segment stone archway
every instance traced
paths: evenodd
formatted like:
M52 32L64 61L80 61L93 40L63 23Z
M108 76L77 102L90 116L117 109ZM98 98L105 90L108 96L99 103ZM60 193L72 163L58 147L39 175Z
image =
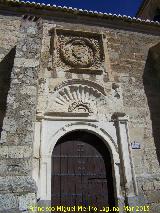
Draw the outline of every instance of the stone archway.
M52 206L82 206L86 208L89 206L91 207L95 207L100 209L104 206L115 206L115 202L113 178L112 166L110 153L109 151L103 142L99 137L92 133L85 131L76 130L68 133L61 137L58 141L56 145L53 150L52 157L51 195Z
M39 172L39 177L34 176L38 186L38 194L41 202L45 201L50 207L51 203L51 188L52 164L51 166L52 158L52 153L54 149L58 143L65 135L69 134L74 131L82 131L89 132L95 136L101 139L99 144L103 143L106 149L108 149L110 153L112 162L112 167L114 182L114 190L115 206L122 207L124 206L126 201L130 202L131 199L133 205L133 201L137 199L137 189L132 164L130 157L128 142L128 130L126 118L118 119L112 122L106 122L105 124L102 122L95 123L94 121L86 122L82 120L78 122L78 119L74 121L68 120L43 120L41 126L41 130L40 159L40 163L39 167L36 167ZM116 138L117 138L116 131L118 131L118 142ZM118 130L114 127L118 125Z

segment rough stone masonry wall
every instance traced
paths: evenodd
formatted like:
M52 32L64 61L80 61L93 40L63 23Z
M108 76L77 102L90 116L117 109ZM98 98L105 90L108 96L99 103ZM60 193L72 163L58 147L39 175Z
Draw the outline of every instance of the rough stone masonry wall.
M0 155L1 159L0 170L0 188L1 192L0 197L0 212L17 212L15 213L26 211L30 204L33 204L36 200L36 186L31 176L32 168L32 146L36 108L37 94L37 75L39 68L39 60L41 41L41 23L32 17L25 17L21 22L21 26L19 32L19 38L14 43L16 44L14 64L11 74L11 81L7 99L7 108L3 124L3 130L1 136ZM9 34L12 40L14 38L14 34L13 37Z
M160 86L157 72L154 68L154 65L159 63L160 52L157 52L158 47L154 49L153 47L159 43L159 36L155 36L133 32L128 32L112 30L107 32L109 56L111 64L111 68L114 75L115 82L120 82L123 90L123 100L124 110L130 119L129 124L130 142L136 142L140 143L141 149L137 150L132 150L132 154L135 167L135 172L138 184L139 193L144 196L144 202L150 205L150 212L154 213L159 212L160 204L160 169L159 165L160 155L160 146L158 145L160 142L158 130L160 129L160 124L159 120L160 112L159 113L160 105L159 106L160 98ZM157 59L151 60L150 52L156 52Z
M10 83L10 77L14 59L15 55L15 47L18 39L19 33L20 21L18 17L16 17L0 15L0 98L0 133L2 128L2 127L6 109L6 104L7 94L9 89Z

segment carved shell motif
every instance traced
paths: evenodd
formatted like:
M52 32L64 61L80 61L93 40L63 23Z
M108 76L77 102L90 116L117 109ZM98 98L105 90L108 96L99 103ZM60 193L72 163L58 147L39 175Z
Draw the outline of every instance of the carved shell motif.
M104 98L103 97L101 93L97 90L91 87L89 87L85 85L71 85L69 86L64 87L59 91L58 92L54 100L54 109L58 110L60 112L79 113L90 113L88 114L95 113L97 110L97 102Z

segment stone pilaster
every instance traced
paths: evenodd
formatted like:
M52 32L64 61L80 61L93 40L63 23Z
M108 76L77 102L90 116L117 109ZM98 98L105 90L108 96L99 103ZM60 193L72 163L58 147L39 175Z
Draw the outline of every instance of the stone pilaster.
M14 60L14 64L11 75L11 82L9 92L7 98L7 109L3 124L3 129L1 137L1 149L0 156L1 160L0 173L1 174L0 181L1 194L0 197L0 212L18 212L27 211L28 207L36 202L36 186L31 176L32 168L32 151L34 131L34 125L36 113L37 97L38 76L40 56L42 29L42 25L41 20L36 17L24 16L21 23L19 41L17 42L15 59Z
M134 170L133 165L131 153L131 150L129 142L129 131L127 121L128 123L128 117L124 114L126 113L114 113L112 117L112 118L115 122L115 125L117 132L118 146L121 164L121 168L123 175L123 180L120 182L122 182L125 200L125 202L124 200L126 206L133 206L137 204L137 200L139 199L138 194L137 186L135 178Z

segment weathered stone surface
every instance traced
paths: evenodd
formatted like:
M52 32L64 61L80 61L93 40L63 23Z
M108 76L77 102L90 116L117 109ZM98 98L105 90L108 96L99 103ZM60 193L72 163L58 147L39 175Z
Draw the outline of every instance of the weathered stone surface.
M23 212L18 210L20 209L16 208L14 209L9 209L0 211L0 213L21 213ZM27 210L26 213L28 213Z
M8 20L8 22L3 17L4 21L0 22L0 27L4 28L3 23L14 23L15 29L11 28L12 24L10 24L12 34L6 29L5 33L0 33L0 37L3 36L0 40L0 53L3 49L3 55L1 54L0 70L4 71L4 77L2 82L6 83L7 79L9 84L6 92L6 96L2 104L7 104L6 110L3 118L3 130L1 134L0 167L0 195L1 193L0 202L0 212L22 212L26 210L28 205L35 203L35 194L37 189L34 181L31 176L32 164L32 147L35 116L37 95L37 79L39 66L40 46L41 45L40 40L41 33L37 27L37 23L30 21L21 21L21 27L19 26L20 22L17 18L17 27L16 24L16 17L13 21ZM6 60L5 58L8 50L16 44L17 42L15 54L7 55L7 57L15 56ZM0 90L6 90L5 84ZM8 41L10 35L10 43ZM5 77L6 73L9 77ZM9 59L12 60L9 64ZM14 29L16 32L14 35ZM6 61L8 61L8 65Z
M9 146L8 151L8 157L11 158L25 158L29 157L28 158L32 156L32 147L28 146Z
M34 192L36 191L36 187L35 183L31 177L29 176L10 176L6 177L0 177L0 191L4 193L17 193L22 192L20 193L24 192L22 193L30 192Z
M160 203L160 191L153 191L153 188L151 191L153 192L149 192L149 191L145 193L145 197L147 198L148 203Z
M28 193L28 194L20 196L19 199L19 210L23 211L30 210L31 210L31 208L29 208L34 206L36 201L36 197L35 193Z
M154 189L154 185L153 182L146 182L148 183L144 183L143 188L144 191L152 191Z
M34 59L16 58L14 62L15 64L15 66L20 67L35 67L39 65L39 62Z
M0 208L1 212L2 210L6 210L14 208L17 208L18 206L18 197L12 193L8 194L1 194L0 197Z
M160 208L160 204L158 203L152 203L150 206L150 212L153 213L158 213Z
M0 155L0 159L7 158L8 158L8 146L2 146L2 144L0 148L1 150Z
M25 175L29 174L32 167L32 160L29 158L18 159L16 158L10 158L1 160L0 168L0 172L2 176L11 175Z
M154 186L156 190L160 190L160 179L159 181L155 181L154 184Z

